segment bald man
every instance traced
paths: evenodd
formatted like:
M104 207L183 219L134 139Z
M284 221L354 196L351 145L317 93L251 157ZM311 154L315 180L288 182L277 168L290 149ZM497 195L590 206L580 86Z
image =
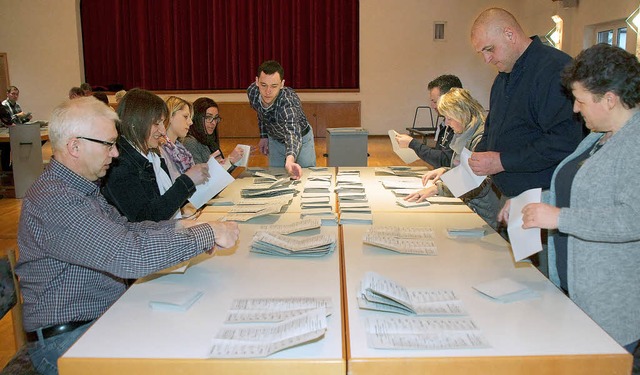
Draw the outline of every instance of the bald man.
M528 37L512 14L501 8L491 8L482 12L474 22L471 32L471 42L476 52L482 55L486 63L494 64L499 72L491 89L489 114L485 124L485 134L468 163L477 175L491 175L493 180L504 196L512 197L532 188L548 189L553 171L558 164L576 148L583 136L581 122L572 112L572 101L561 85L560 73L571 60L569 55L552 47L543 45L538 36Z

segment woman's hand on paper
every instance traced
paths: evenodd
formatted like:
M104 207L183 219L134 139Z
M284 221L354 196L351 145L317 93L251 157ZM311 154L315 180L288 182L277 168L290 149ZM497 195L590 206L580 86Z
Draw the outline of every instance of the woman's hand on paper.
M429 197L431 197L437 194L437 187L435 186L432 186L425 188L413 193L403 199L406 201L419 203L424 201L425 200Z
M531 228L554 229L558 228L558 220L560 213L560 208L542 203L530 203L525 206L522 211L523 217L523 223L522 228L526 229Z
M207 182L210 176L209 171L208 165L205 163L200 163L202 164L197 164L193 166L188 170L185 173L193 182L196 186Z

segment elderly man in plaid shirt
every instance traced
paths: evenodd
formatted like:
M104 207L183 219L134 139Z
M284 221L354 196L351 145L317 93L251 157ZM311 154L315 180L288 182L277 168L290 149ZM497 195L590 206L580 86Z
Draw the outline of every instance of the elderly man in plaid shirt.
M92 96L65 102L54 110L49 125L49 133L54 155L51 163L29 190L23 201L18 234L20 257L17 268L24 300L24 325L27 335L31 360L38 371L45 374L57 374L57 360L100 315L126 291L124 279L141 277L189 259L204 252L212 252L216 246L224 248L234 245L238 237L238 228L236 223L180 221L145 222L131 223L106 201L100 192L98 180L105 175L113 158L119 155L115 146L118 135L115 126L117 114Z

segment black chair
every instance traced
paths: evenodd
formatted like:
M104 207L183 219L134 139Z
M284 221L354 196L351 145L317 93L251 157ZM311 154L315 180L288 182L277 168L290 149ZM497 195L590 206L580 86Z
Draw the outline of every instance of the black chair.
M406 129L411 136L421 136L425 144L428 137L435 135L439 118L442 117L429 106L418 106L416 109L413 122L412 127L407 127Z
M31 361L25 344L26 340L22 320L22 305L18 281L14 271L15 267L15 250L9 249L6 256L0 257L0 319L2 319L7 313L11 311L12 315L14 334L16 344L17 352L2 370L0 375L37 375L38 373L34 368Z

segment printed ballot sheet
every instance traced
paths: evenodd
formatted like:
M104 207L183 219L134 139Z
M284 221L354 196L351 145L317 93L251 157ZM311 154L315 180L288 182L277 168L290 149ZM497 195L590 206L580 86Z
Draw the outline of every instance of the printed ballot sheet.
M541 233L540 228L536 228L522 229L523 219L522 209L529 203L541 203L541 188L536 188L525 191L516 197L511 199L508 224L507 229L515 261L519 261L542 250Z
M333 307L330 297L289 297L285 298L254 298L238 299L234 300L226 318L225 323L271 322L280 322L303 314L314 309L320 308L324 308L327 316L332 314Z
M374 272L368 272L365 276L361 283L358 298L358 306L363 309L391 312L407 315L465 315L466 313L462 303L451 290L431 289L408 289L392 280L386 278Z
M256 253L275 256L298 257L317 257L326 255L334 251L335 247L335 240L334 236L321 234L310 236L293 237L274 233L259 231L254 235L250 251Z
M188 200L198 209L208 202L212 198L235 180L219 163L215 158L209 158L208 163L210 177L207 182L196 186L196 190Z
M409 317L384 317L366 318L365 323L367 338L367 342L370 347L377 349L419 349L434 350L459 349L486 348L491 346L471 318L431 318Z
M459 197L476 188L483 182L486 176L478 176L473 173L468 163L471 153L467 148L464 148L460 156L460 163L457 167L453 168L441 176L442 181L444 182L455 197Z
M398 143L395 137L400 134L393 130L389 130L388 133L392 146L393 151L406 163L409 164L419 159L418 155L410 148L401 148Z
M420 227L411 228L407 227L398 227L391 226L387 227L371 227L365 234L363 238L363 243L404 254L423 255L437 255L437 248L434 241L434 234L432 228Z
M322 337L326 331L327 327L326 310L321 307L307 312L303 314L276 324L247 324L226 326L219 330L212 342L212 347L210 353L210 358L242 358L265 357L281 350L308 342Z

